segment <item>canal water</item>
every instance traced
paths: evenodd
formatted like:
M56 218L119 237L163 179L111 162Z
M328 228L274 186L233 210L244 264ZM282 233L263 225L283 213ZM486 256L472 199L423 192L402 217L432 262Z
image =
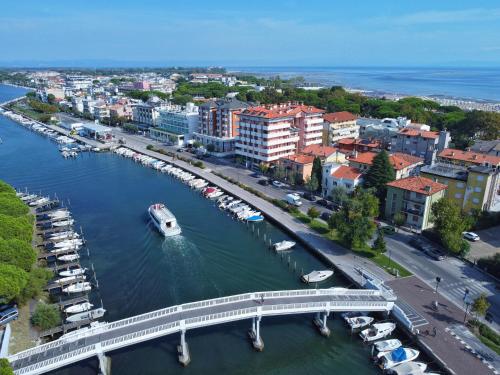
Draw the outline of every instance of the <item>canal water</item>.
M283 231L268 223L256 224L254 232L246 225L236 221L217 209L214 204L175 179L110 153L85 153L74 159L68 160L61 157L56 144L0 115L0 178L17 187L56 196L70 208L79 227L83 229L90 253L82 262L86 265L94 264L100 288L92 293L93 302L99 304L101 300L107 311L105 321L111 321L181 303L252 291L305 288L299 280L299 272L326 268L323 264L299 245L291 253L291 266L266 248L262 238L264 233L275 241L289 238ZM328 321L333 334L327 339L321 337L313 326L310 315L264 318L261 325L261 333L266 348L262 353L253 352L247 336L251 321L241 322L188 331L187 337L192 359L189 367L183 368L177 362L176 349L179 339L177 334L110 353L113 374L307 374L374 374L378 372L368 359L370 349L347 330L338 318ZM147 221L146 208L154 202L164 202L177 218L182 229L182 236L164 240ZM57 374L96 374L97 360L92 359L61 370ZM23 90L0 85L0 102L23 94ZM341 280L335 278L321 286L327 287L343 285ZM258 227L260 238L255 235Z

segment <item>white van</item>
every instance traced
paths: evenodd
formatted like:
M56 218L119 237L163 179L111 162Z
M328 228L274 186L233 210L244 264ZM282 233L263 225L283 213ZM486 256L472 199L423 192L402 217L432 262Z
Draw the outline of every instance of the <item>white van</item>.
M300 200L300 196L297 194L287 194L285 199L287 203L288 203L295 206L301 206L302 204L302 202Z

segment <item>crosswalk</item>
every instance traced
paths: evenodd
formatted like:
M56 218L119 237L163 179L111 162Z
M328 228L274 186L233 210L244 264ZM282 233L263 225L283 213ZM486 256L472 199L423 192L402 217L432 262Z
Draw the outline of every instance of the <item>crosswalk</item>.
M472 300L478 297L479 295L484 294L488 297L494 294L485 286L489 283L482 283L477 281L469 280L468 281L464 281L448 283L444 282L439 285L439 292L451 296L455 300L463 301L465 294L467 288L469 290L468 299Z

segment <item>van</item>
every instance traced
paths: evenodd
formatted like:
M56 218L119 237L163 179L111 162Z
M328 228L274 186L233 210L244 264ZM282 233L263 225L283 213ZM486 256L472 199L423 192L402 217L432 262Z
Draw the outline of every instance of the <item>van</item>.
M302 205L302 203L300 200L300 196L299 196L296 194L287 194L285 198L286 202L297 207Z
M7 307L0 311L0 326L6 325L8 323L18 318L18 311L16 307L15 306L13 307Z

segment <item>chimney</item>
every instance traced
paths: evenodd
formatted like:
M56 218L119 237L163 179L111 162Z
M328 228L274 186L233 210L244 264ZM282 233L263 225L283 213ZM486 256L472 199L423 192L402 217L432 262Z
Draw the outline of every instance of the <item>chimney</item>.
M473 160L477 160L477 154L473 154L472 158Z
M426 185L424 188L425 191L427 192L431 192L432 188L430 185Z
M455 152L453 150L451 153L451 156L455 156Z

